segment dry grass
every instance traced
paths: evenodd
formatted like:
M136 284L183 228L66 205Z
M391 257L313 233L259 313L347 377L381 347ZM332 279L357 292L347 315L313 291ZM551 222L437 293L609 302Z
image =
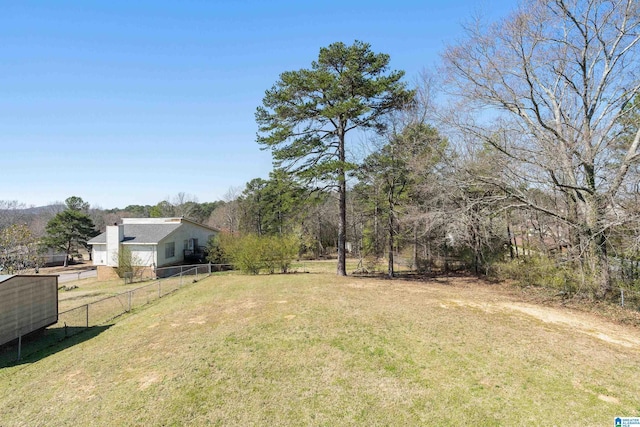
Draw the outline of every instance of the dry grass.
M60 284L60 289L58 295L60 312L105 298L106 297L119 294L138 287L144 286L145 283L124 284L124 280L120 279L105 281L100 281L96 278L85 278Z
M82 279L63 283L59 287L59 311L62 312L83 305L96 302L115 295L120 295L126 292L147 287L157 287L158 280L149 279L132 283L127 283L122 279L117 279L105 281L101 281L96 278L84 278ZM185 283L189 283L194 280L195 276L191 275L185 275L181 277L178 276L160 279L161 284L158 286L174 289L180 287Z
M37 360L0 370L0 422L1 426L74 425L475 425L611 425L614 416L640 416L640 381L640 342L637 329L607 322L589 314L527 304L472 279L456 278L433 280L424 283L335 276L331 273L306 273L270 276L219 275L203 280L119 321L100 335ZM334 271L336 262L299 266L298 271Z

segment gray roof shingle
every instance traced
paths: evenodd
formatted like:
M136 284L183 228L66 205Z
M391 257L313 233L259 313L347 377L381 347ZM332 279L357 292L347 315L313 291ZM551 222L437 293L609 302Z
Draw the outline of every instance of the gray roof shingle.
M124 224L124 236L123 243L134 244L156 244L181 226L181 223L169 223L165 224ZM90 244L106 244L106 232L93 238L86 243Z

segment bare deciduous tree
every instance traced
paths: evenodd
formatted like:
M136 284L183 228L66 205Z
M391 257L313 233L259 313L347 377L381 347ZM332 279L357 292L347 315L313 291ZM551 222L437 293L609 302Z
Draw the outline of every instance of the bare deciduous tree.
M174 215L179 216L186 218L190 218L192 213L197 205L199 199L194 195L189 194L184 192L180 192L172 198L170 203L173 205L174 211Z
M581 262L595 279L599 296L605 296L611 289L607 253L607 238L609 231L623 216L616 199L627 182L630 168L639 161L640 129L623 143L619 137L622 130L621 122L626 111L624 107L640 93L639 45L640 41L640 3L634 0L525 0L516 13L501 23L485 28L468 28L468 38L458 45L449 48L444 55L446 71L453 89L461 101L455 123L458 128L499 152L509 172L504 179L488 176L479 177L487 184L496 185L524 205L552 216L570 225ZM564 194L565 206L557 209L541 205L529 196L531 188Z
M11 274L22 273L33 267L37 266L38 259L37 248L37 240L26 225L22 224L12 224L0 230L0 272L3 274Z
M223 204L215 209L211 214L207 222L209 226L223 230L229 231L231 234L236 233L239 229L240 215L238 199L242 192L241 187L230 187L223 197Z
M5 228L13 224L24 222L26 217L25 210L26 206L22 203L15 200L11 201L5 200L0 200L0 230Z

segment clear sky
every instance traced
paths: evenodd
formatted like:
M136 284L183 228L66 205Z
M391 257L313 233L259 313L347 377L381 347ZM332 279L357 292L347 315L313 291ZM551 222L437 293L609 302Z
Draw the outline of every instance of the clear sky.
M272 168L271 154L256 145L254 111L282 71L306 68L316 59L320 48L340 40L350 45L356 39L371 43L373 51L391 55L391 68L405 70L407 82L415 81L422 70L434 68L445 45L461 38L461 24L479 12L492 20L508 14L515 5L515 0L381 1L143 1L0 1L0 200L17 200L28 205L42 206L75 195L95 206L105 208L124 207L131 204L153 204L184 191L202 202L220 200L230 187L242 187L254 177L267 178Z

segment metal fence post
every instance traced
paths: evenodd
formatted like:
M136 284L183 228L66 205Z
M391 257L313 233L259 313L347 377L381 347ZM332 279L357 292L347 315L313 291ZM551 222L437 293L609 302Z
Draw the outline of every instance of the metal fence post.
M22 335L19 335L18 340L18 355L17 360L21 360L21 351L22 339Z
M624 289L621 289L621 306L624 307Z

